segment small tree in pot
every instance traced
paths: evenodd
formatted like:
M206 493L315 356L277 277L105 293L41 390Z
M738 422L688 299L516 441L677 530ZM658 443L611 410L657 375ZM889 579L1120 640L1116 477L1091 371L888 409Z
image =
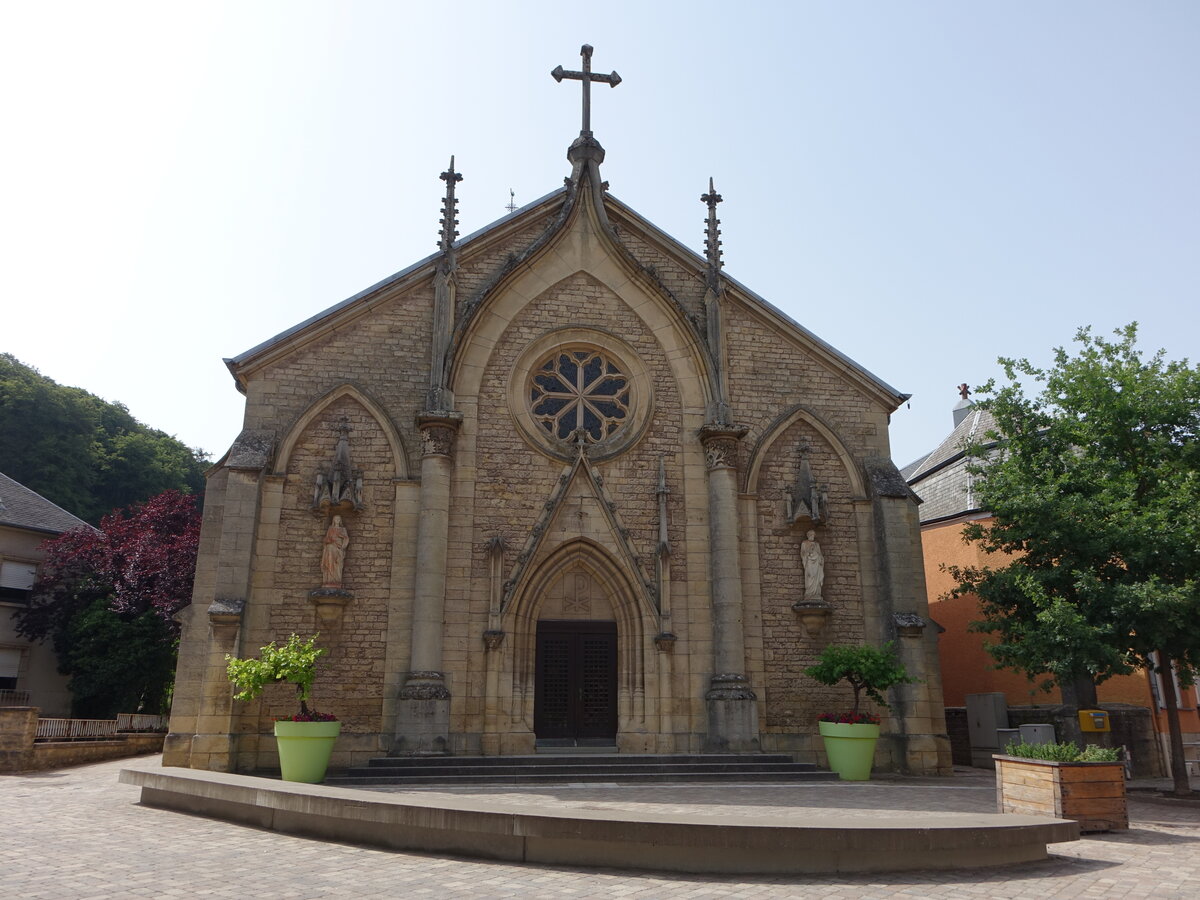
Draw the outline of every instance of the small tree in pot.
M816 665L806 668L804 673L820 683L831 686L846 682L854 691L854 704L849 712L823 713L820 717L819 726L831 768L844 780L865 780L869 778L879 731L879 717L873 713L860 711L863 694L879 705L888 706L882 692L896 685L914 682L895 655L892 643L879 648L867 645L848 646L830 645L823 650Z
M237 692L233 697L238 700L256 700L267 685L279 682L296 684L300 711L292 716L275 719L275 730L283 780L317 784L323 780L336 738L340 732L340 724L333 715L320 713L308 707L315 678L317 660L329 651L315 646L316 635L303 642L294 632L282 647L273 642L261 648L259 657L242 659L226 655L227 675Z

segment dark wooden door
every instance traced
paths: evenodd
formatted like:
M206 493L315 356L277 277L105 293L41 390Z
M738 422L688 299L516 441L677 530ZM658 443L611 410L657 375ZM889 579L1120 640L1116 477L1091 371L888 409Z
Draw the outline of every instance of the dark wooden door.
M537 653L535 699L535 735L542 739L577 739L615 738L617 725L616 656L616 625L612 622L578 621L540 621L537 628Z

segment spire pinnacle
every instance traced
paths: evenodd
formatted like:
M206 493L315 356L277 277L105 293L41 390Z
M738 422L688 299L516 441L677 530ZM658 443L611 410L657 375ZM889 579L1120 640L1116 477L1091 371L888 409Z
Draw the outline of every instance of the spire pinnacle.
M439 248L444 252L449 252L455 240L458 236L457 201L455 194L455 184L463 180L463 176L454 170L454 158L452 154L448 170L440 174L440 179L446 182L446 194L443 202Z
M722 266L720 232L719 227L720 221L716 216L716 205L723 200L722 196L715 191L713 179L710 177L708 193L703 194L700 199L708 206L708 214L706 222L706 255L708 262L710 279L715 280Z

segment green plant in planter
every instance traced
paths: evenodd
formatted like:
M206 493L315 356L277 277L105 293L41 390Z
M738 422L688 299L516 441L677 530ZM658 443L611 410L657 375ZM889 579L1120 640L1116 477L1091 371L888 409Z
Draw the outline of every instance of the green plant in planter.
M316 635L303 642L294 632L282 648L273 642L261 648L259 658L239 659L226 654L227 676L238 692L233 695L237 700L252 700L258 698L268 684L283 682L293 683L297 687L300 710L298 714L288 718L292 721L334 721L335 717L310 710L307 703L311 696L317 660L329 651L315 646Z
M228 678L238 691L234 696L238 700L255 700L269 683L284 682L296 684L300 708L297 715L276 719L274 727L282 777L285 781L318 783L323 780L340 727L335 716L318 712L308 707L315 675L316 661L328 651L315 646L316 635L304 642L294 632L282 647L273 642L261 648L259 658L238 659L226 654Z
M824 741L830 768L844 780L865 780L869 778L879 731L879 716L859 710L863 694L882 706L888 706L882 692L895 685L914 682L894 654L893 646L889 643L880 648L866 645L847 646L832 645L825 648L815 665L805 669L804 674L829 687L846 681L854 691L853 707L849 712L823 713L819 718L819 729Z
M1005 755L1021 758L1066 762L1117 762L1121 760L1121 752L1119 748L1109 748L1096 745L1087 745L1081 748L1072 741L1058 743L1028 744L1022 741L1009 743L1003 751Z
M806 668L803 673L825 685L833 686L845 680L854 691L854 704L849 713L824 713L821 721L857 723L862 722L878 723L878 718L869 713L859 713L862 693L883 707L889 706L881 693L894 685L915 683L916 679L910 678L902 664L895 656L891 642L880 648L867 645L846 646L842 645L830 645L823 650L816 665Z

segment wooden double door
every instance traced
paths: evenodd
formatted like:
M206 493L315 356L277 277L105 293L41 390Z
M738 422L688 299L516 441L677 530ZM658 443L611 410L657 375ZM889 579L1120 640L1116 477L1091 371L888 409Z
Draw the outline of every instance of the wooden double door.
M615 740L617 728L617 633L615 621L539 621L536 634L535 735L540 740L569 743L573 741L595 743Z

